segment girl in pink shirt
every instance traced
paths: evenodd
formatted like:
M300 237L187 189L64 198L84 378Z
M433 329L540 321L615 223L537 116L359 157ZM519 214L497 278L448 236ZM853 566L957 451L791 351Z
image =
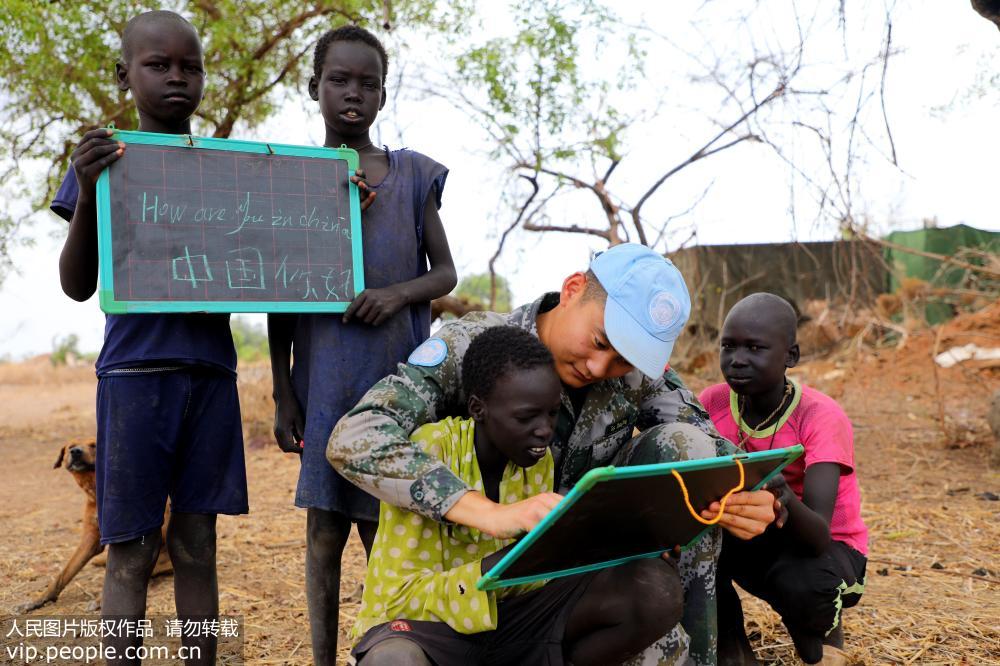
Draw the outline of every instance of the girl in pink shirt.
M758 451L803 444L806 453L783 471L787 486L781 501L790 514L783 528L771 527L761 536L749 541L724 538L718 573L719 663L756 663L744 631L742 608L731 582L769 603L781 616L800 656L806 663L845 664L840 610L857 604L864 588L868 533L860 515L860 495L854 467L853 436L849 419L834 399L785 377L785 370L797 364L800 352L795 338L797 318L790 304L774 294L756 293L736 303L726 318L721 336L720 366L727 383L708 387L699 398L722 435L747 451Z

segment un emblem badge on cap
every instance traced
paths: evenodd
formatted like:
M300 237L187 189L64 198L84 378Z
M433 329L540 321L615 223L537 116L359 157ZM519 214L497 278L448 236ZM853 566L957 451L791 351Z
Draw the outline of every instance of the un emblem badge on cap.
M682 316L682 309L676 298L670 293L666 291L661 291L654 295L649 304L648 313L650 318L654 324L664 330L672 328L677 322L678 318Z
M681 334L690 312L690 297L682 275L670 261L650 248L638 244L624 243L611 248L597 256L589 267L607 293L604 316L604 323L609 342L622 357L649 377L655 379L662 376L677 337Z

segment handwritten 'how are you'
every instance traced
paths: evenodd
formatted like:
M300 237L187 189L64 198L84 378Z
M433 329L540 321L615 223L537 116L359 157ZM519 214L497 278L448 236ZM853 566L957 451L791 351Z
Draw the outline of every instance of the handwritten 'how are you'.
M351 239L350 227L345 217L341 216L320 215L316 206L311 207L310 211L297 216L284 214L280 207L270 215L251 213L251 192L246 192L235 211L222 207L205 206L194 208L186 204L175 204L161 199L157 193L151 196L146 192L141 192L140 222L155 224L163 223L172 224L191 222L204 224L217 222L230 225L231 229L226 235L236 234L246 227L260 227L264 226L301 228L341 234L347 240Z

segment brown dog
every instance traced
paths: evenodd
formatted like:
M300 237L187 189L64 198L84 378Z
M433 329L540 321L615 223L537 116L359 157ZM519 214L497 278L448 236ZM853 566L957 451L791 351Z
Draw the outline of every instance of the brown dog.
M96 454L96 443L94 438L73 439L62 448L53 468L65 467L87 496L84 508L81 540L76 550L59 574L38 598L17 608L17 612L25 612L39 608L47 603L55 601L61 592L77 574L85 564L104 550L104 546L100 542L100 536L97 518L95 476ZM169 519L169 505L165 512L161 536L161 549L151 576L172 572L172 566L166 548L166 532Z

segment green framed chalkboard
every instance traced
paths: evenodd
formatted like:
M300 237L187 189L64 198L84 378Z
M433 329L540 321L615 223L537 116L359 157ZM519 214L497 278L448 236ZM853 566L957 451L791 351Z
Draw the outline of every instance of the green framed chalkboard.
M487 590L576 574L618 565L636 559L656 557L678 545L687 548L709 528L691 516L686 504L685 490L692 507L699 512L738 486L744 489L758 489L804 452L801 444L781 449L678 462L620 467L603 467L590 470L554 508L493 567L477 581L477 589ZM683 488L674 474L675 470L684 483Z
M100 307L107 313L198 312L343 312L364 286L359 193L349 176L359 167L358 154L353 149L298 146L236 140L115 130L112 138L126 143L125 154L102 173L97 183Z

